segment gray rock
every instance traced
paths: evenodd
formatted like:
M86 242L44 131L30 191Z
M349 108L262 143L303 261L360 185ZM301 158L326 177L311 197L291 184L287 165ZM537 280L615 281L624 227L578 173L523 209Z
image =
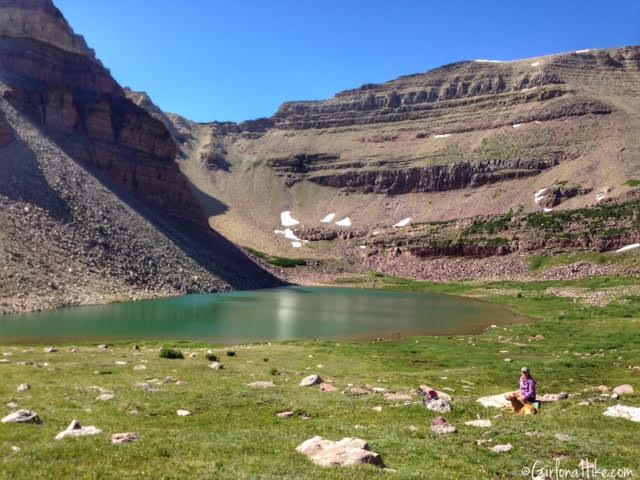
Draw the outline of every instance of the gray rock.
M60 440L66 438L73 438L85 436L90 436L99 434L103 431L93 426L89 426L83 427L78 420L74 419L67 428L67 429L57 434L55 438L56 440Z
M302 381L298 384L301 386L311 386L322 383L322 379L317 375L313 374L308 376L301 380Z
M219 370L224 368L224 366L221 362L217 361L210 363L209 368Z
M489 428L492 426L492 422L490 420L482 419L476 419L478 420L474 420L465 422L465 425L481 428Z
M16 390L18 392L23 392L28 390L31 389L31 385L26 383L22 383L24 384L19 385Z
M43 422L39 417L35 411L21 409L6 416L2 418L1 423L27 423L40 424Z
M112 399L116 396L112 393L103 393L96 398L96 401L107 401Z
M134 432L126 432L124 433L119 433L113 434L111 440L112 444L119 445L135 442L135 441L139 440L139 435Z
M603 414L603 415L611 417L620 418L628 420L635 422L640 422L640 408L636 407L627 406L621 405L617 405L608 408Z
M446 413L451 411L451 407L450 403L446 400L442 398L437 398L426 402L427 409L440 413Z
M345 438L336 442L325 439L319 435L305 441L296 448L296 451L306 456L314 463L322 467L341 466L351 466L365 464L370 464L382 467L384 465L380 455L370 451L366 441L358 438Z

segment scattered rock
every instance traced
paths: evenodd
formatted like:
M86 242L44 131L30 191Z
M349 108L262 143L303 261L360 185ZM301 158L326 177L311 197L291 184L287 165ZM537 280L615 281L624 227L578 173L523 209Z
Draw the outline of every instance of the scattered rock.
M142 364L138 364L140 365L135 365L133 368L134 371L142 371L147 369L147 366Z
M432 421L431 428L430 426L431 431L439 435L449 434L457 432L457 428L449 423L445 418L441 417L435 417Z
M27 423L40 424L43 422L39 417L35 411L21 409L6 416L2 418L1 423Z
M294 415L294 412L292 411L284 411L286 412L281 412L276 414L277 417L280 418L288 418Z
M492 426L492 422L490 420L482 419L476 419L478 420L474 420L465 422L465 425L481 428L489 428Z
M127 361L115 361L115 364L117 365L124 366L122 365L127 365Z
M138 382L140 383L136 383L136 386L142 389L146 392L151 393L155 393L160 391L160 389L151 386L149 383L145 382Z
M571 395L565 392L559 392L561 393L551 394L545 394L539 397L537 400L541 402L555 402L571 398Z
M321 383L320 386L320 390L323 392L330 393L338 391L338 389L334 386L332 384L326 383Z
M609 387L604 385L601 385L595 388L602 394L608 394L610 393L610 389Z
M376 412L382 412L383 408L382 406L375 406L371 408L373 409L372 410Z
M14 453L17 453L21 451L21 448L17 446L12 446L11 449Z
M524 433L526 434L524 435L532 437L537 436L542 436L543 434L541 432L537 431L529 431Z
M384 399L391 401L408 401L412 400L413 397L411 395L398 393L388 393L384 394Z
M176 412L177 415L181 417L190 416L191 414L191 412L187 410L179 409Z
M495 453L504 453L510 451L514 447L510 444L499 444L501 445L496 445L488 449Z
M135 441L139 440L139 434L132 432L127 432L125 433L119 433L113 434L111 440L112 444L119 445L135 442Z
M89 426L83 427L78 420L74 419L67 428L67 429L57 434L55 438L56 440L60 440L69 437L75 438L76 437L89 436L99 434L103 431L93 426Z
M635 422L640 422L640 408L636 407L627 406L621 405L616 405L608 408L602 415L613 417L621 418Z
M420 429L414 425L409 425L407 428L409 431L414 433L418 431Z
M620 396L627 395L631 395L635 392L632 386L628 384L624 384L618 386L613 389L613 393Z
M46 347L45 349L44 347L44 352L47 353L53 353L58 352L58 349L54 347Z
M512 359L510 358L504 358L504 361L507 362L512 362Z
M435 392L438 398L440 398L450 402L452 401L452 397L448 394L444 392L440 391L437 390L429 386L425 385L420 385L419 389L419 393L424 396L429 396L430 391L431 392Z
M366 441L358 438L345 438L337 442L327 440L319 436L317 436L305 441L296 448L296 451L306 456L313 462L318 465L323 467L338 466L349 466L365 464L370 464L382 467L384 465L382 459L379 454L370 451Z
M97 348L102 349L107 349L110 347L106 344L101 344L97 346Z
M115 396L114 394L110 393L103 393L96 398L96 401L105 401L112 400Z
M23 392L28 390L31 389L31 385L26 383L22 383L24 384L19 385L16 390L18 392Z
M6 404L7 407L13 409L18 407L19 405L18 403L14 401L11 401Z
M269 381L258 381L247 384L248 387L258 389L263 389L276 387L276 386L273 382Z
M509 401L506 399L506 395L508 395L513 392L507 392L490 396L481 397L475 400L483 406L489 408L504 408L510 405Z
M451 404L446 400L442 398L437 398L426 402L427 409L440 413L446 413L451 411Z
M575 439L571 436L567 434L563 433L557 433L554 435L556 439L562 442L570 442L574 440Z
M313 374L306 377L298 384L301 386L311 386L322 383L322 379L317 375Z
M224 369L224 365L220 362L218 361L214 361L216 362L212 362L209 366L209 368L215 369L217 370Z
M356 395L364 395L369 394L372 392L371 391L365 388L359 387L353 387L349 390L351 394Z

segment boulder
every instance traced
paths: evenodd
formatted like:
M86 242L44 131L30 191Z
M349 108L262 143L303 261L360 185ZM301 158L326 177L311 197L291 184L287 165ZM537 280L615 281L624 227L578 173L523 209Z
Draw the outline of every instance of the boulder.
M448 394L444 392L440 391L437 390L429 386L425 385L420 385L419 389L419 393L424 396L428 396L429 391L434 391L437 395L438 398L441 398L446 400L450 403L452 401L452 397Z
M39 424L43 423L35 411L21 409L6 416L2 418L1 423L27 423Z
M187 410L181 409L180 409L176 411L176 413L177 415L183 417L192 415L191 414L191 412Z
M24 384L19 385L16 390L18 392L23 392L28 390L31 389L31 385L26 383L22 383Z
M628 384L624 384L618 386L613 389L613 393L620 396L627 395L631 395L635 392L632 386Z
M248 387L257 389L261 389L272 388L276 386L273 382L269 381L258 381L247 384Z
M366 441L358 438L345 438L336 442L326 439L320 436L316 436L307 440L296 447L296 451L306 456L314 463L322 467L341 466L351 466L365 464L375 465L380 467L384 466L381 456L375 452L371 452Z
M119 433L113 434L111 440L112 444L119 445L125 444L127 443L131 443L139 439L139 434L132 432L128 432L124 433Z
M640 422L640 408L636 407L627 406L621 405L616 405L608 408L603 414L603 415L611 417L620 418L628 420L635 422Z
M221 362L217 361L213 361L209 366L209 368L215 369L217 370L224 369L224 365Z
M504 408L509 406L510 404L506 397L508 395L512 393L511 391L490 396L481 397L475 400L483 406L489 408Z
M112 399L116 396L112 393L103 393L96 398L96 401L107 401Z
M279 418L288 418L294 415L294 412L292 411L286 411L278 413L275 415Z
M306 377L298 384L301 386L311 386L322 383L322 379L317 375L313 374Z
M67 429L57 434L55 438L56 440L60 440L68 437L73 438L85 436L90 436L99 434L103 431L93 426L89 426L83 427L78 420L74 419L67 428Z
M438 398L425 402L427 409L440 413L445 413L451 411L451 404L446 400L441 398Z

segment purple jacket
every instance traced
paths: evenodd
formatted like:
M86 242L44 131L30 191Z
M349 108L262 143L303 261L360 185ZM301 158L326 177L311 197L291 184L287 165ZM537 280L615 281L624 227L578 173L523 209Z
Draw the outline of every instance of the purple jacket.
M524 397L525 401L530 402L534 402L536 398L536 380L532 377L527 378L521 375L520 380L520 390Z

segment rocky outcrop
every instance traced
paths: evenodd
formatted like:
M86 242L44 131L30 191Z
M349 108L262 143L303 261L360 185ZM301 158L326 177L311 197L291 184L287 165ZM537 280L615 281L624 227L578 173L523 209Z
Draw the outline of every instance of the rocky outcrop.
M177 148L171 134L161 120L155 118L127 98L124 92L87 46L82 37L75 35L62 15L49 0L0 0L0 70L6 82L1 93L18 110L29 116L35 124L42 127L73 158L169 215L206 225L206 220L192 196L188 181L181 173L175 161ZM10 140L0 120L0 145Z
M540 196L536 197L536 203L543 208L552 208L559 205L565 201L576 196L589 194L593 189L583 187L579 185L554 185L547 188Z
M542 170L550 168L558 163L552 160L522 160L506 161L496 160L497 161L462 162L445 165L436 165L424 167L415 167L400 169L370 169L352 170L322 175L314 175L307 177L310 181L325 186L343 189L350 192L398 194L413 192L433 192L480 186L501 181L530 176L539 174Z

